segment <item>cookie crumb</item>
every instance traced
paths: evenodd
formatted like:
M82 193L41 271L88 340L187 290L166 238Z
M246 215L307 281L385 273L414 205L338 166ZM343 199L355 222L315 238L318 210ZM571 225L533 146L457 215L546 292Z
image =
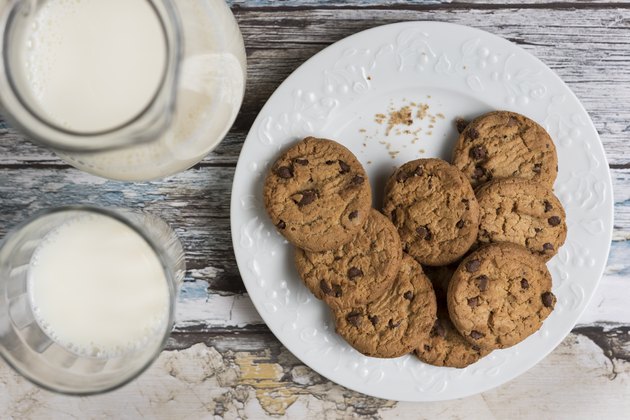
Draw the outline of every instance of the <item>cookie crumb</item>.
M419 104L418 107L419 108L416 114L417 118L418 118L421 120L423 120L428 114L429 106L426 104Z
M413 124L412 112L410 106L404 106L399 109L391 111L389 114L388 125L386 130L385 135L388 136L394 126L399 125L409 125Z

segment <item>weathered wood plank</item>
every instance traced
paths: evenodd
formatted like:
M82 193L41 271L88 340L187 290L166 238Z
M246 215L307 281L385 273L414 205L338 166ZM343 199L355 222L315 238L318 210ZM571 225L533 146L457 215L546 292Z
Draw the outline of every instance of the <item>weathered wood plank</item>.
M266 8L270 9L289 8L355 8L359 7L372 8L376 7L387 8L395 7L406 8L417 8L441 6L447 8L500 8L513 6L524 7L569 8L600 8L608 6L628 5L628 0L573 0L569 1L547 0L502 0L498 1L486 0L388 0L384 1L364 0L335 0L331 1L325 0L226 0L232 8Z
M186 252L188 268L188 281L202 276L209 283L211 288L226 292L242 292L242 286L232 251L229 217L229 199L234 168L201 168L188 171L158 183L127 183L103 180L73 169L25 169L0 169L0 236L4 235L10 226L43 208L73 203L80 203L107 206L122 206L135 209L142 209L160 216L168 222L182 239Z
M447 402L421 404L399 403L373 398L353 392L329 381L304 366L268 333L253 333L236 336L227 334L208 336L200 344L197 337L177 337L174 343L142 377L124 388L106 395L87 398L62 397L34 388L4 365L0 366L0 418L83 418L87 417L110 418L198 418L212 416L223 418L259 418L267 416L282 416L286 418L438 418L531 418L536 414L548 418L616 418L630 411L630 401L627 397L630 390L630 331L626 328L607 329L596 326L573 333L544 361L520 377L497 389L469 398Z
M328 44L356 32L373 26L376 19L382 24L408 20L436 20L473 26L502 36L518 44L538 57L558 73L561 78L572 88L588 110L603 139L611 165L624 165L628 163L628 156L624 149L630 117L630 9L593 10L586 13L580 10L560 10L535 9L519 10L509 9L481 10L428 10L419 12L402 10L327 10L288 12L281 14L249 12L236 13L249 48L260 48L289 40L298 43L308 44L315 42Z
M203 161L202 165L233 165L237 160L241 145L253 120L268 97L287 76L304 61L327 45L353 33L376 25L406 20L439 20L473 26L490 31L518 43L544 61L566 81L585 105L602 137L611 165L616 168L630 167L630 159L625 146L630 126L630 8L596 9L586 12L582 10L525 9L518 11L509 9L437 9L418 11L397 9L387 10L329 10L261 11L237 10L236 14L246 41L249 63L246 99L236 124L224 142ZM23 137L0 126L0 166L15 165L56 165L62 163L49 152L23 141Z
M205 275L212 278L218 273L229 282L239 277L232 262L233 258L229 228L229 199L234 168L201 166L161 181L142 183L129 183L109 181L86 174L72 168L54 168L0 167L0 236L5 234L9 228L40 209L52 206L71 203L87 203L143 209L161 216L172 225L184 240L189 257L191 269L202 270L208 267L207 262L217 270ZM615 200L615 240L630 239L630 169L612 169ZM34 191L39 193L36 197Z
M14 225L40 210L52 206L75 203L86 203L107 206L120 206L147 211L162 217L174 228L182 240L186 253L188 270L178 309L178 328L198 325L206 329L244 326L263 323L247 296L235 261L231 241L229 215L229 199L234 169L230 167L201 167L177 175L161 182L139 183L125 183L100 179L71 168L46 169L40 168L0 168L0 238ZM627 304L630 299L630 290L624 282L630 275L630 261L626 258L630 253L630 193L630 169L614 170L616 211L615 236L619 241L614 242L607 270L592 307L581 322L612 321L630 323Z

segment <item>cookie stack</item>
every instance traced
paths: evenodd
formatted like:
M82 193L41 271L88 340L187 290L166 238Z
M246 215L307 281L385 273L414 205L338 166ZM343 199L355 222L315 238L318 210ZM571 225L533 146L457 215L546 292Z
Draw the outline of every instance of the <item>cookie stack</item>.
M557 298L551 293L551 277L544 263L557 253L566 236L565 213L551 189L557 173L557 159L553 143L544 129L530 119L515 113L501 111L483 115L464 127L454 151L453 165L438 159L421 159L406 163L395 171L386 184L382 213L371 208L371 190L365 170L350 151L336 142L309 137L290 148L275 162L266 179L264 190L265 206L278 231L297 247L295 260L298 271L306 286L333 311L337 332L361 353L374 357L397 357L413 351L423 361L438 366L465 367L496 349L510 347L534 333L553 309Z
M397 357L413 351L419 341L423 340L434 323L436 314L436 302L433 288L418 262L403 253L400 237L395 226L387 217L372 208L371 188L364 168L350 151L336 142L309 137L290 148L275 162L267 177L264 188L264 202L270 217L280 233L297 247L295 258L297 269L305 284L315 296L328 304L334 313L338 333L363 354L376 357Z

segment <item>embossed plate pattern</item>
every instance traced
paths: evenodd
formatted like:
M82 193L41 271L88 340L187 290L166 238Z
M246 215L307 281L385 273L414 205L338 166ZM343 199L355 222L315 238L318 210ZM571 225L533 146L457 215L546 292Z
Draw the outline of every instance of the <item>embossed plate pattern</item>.
M569 88L538 59L504 39L476 29L438 22L407 22L379 27L346 38L318 53L288 77L267 102L249 132L236 169L231 202L231 224L234 249L242 278L253 302L270 329L293 354L322 375L348 388L381 398L408 401L432 401L459 398L484 391L508 381L525 372L552 351L571 330L591 298L605 266L612 233L613 202L611 180L600 139L587 113ZM382 186L394 167L414 158L436 156L449 159L451 147L457 136L452 120L459 116L469 118L491 109L509 109L526 115L544 125L558 146L559 176L554 188L566 209L569 232L566 244L549 264L559 304L540 331L513 348L495 352L464 370L428 366L410 355L389 361L362 356L336 335L328 309L303 286L292 264L292 249L274 229L263 208L261 193L264 174L281 150L307 134L332 138L351 148L367 169L375 195L375 206L379 208ZM395 127L386 135L387 124L375 122L375 115L411 103L428 105L431 117L415 118L411 127Z

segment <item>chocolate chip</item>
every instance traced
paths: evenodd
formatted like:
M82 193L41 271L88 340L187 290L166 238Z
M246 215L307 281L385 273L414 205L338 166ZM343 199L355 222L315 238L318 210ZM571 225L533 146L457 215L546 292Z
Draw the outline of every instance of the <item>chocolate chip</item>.
M430 332L430 336L433 337L439 336L443 338L447 337L446 336L446 331L441 323L439 319L437 319L434 324Z
M324 163L327 165L331 165L335 163L336 162L332 160L328 160Z
M428 227L426 226L421 226L416 229L416 230L417 235L418 233L419 239L430 240L432 239L432 234Z
M542 299L543 305L548 308L552 308L554 305L554 297L553 293L549 292L544 292L541 297Z
M276 227L279 229L284 230L286 227L286 223L282 220L281 220L277 223Z
M486 171L483 167L477 166L476 166L473 172L472 177L472 178L476 180L480 179L486 175Z
M408 291L403 294L404 298L411 301L414 297L414 295L412 291Z
M467 138L473 140L477 139L479 136L479 132L474 128L470 128L472 129L467 130L466 135Z
M340 285L333 285L333 287L334 297L338 297L336 298L342 297L343 293Z
M456 223L456 227L459 229L463 228L465 224L464 220L460 220Z
M341 174L344 174L350 172L351 169L350 166L343 161L339 161L340 171Z
M348 217L351 221L352 220L358 217L359 213L357 210L356 210L349 213Z
M332 289L324 280L320 280L320 288L322 292L326 295L334 297L341 297L341 290L339 286L334 284Z
M415 176L422 176L424 172L424 170L423 166L419 165L414 171L413 174Z
M548 223L552 226L556 226L560 224L561 222L561 221L560 217L556 216L553 216L548 219Z
M357 186L363 184L365 180L362 176L358 175L354 176L350 181L351 185Z
M515 117L511 116L510 116L507 123L508 126L514 126L518 125L518 121Z
M293 171L292 167L284 166L279 168L276 171L276 175L281 178L286 179L292 178L293 176Z
M424 350L428 352L429 351L431 351L431 346L425 344L424 346Z
M470 337L476 340L480 339L481 338L485 336L481 333L475 330L472 330L470 334Z
M397 183L398 182L404 182L408 179L408 175L403 171L400 171L396 176Z
M479 301L478 297L474 297L467 300L467 302L470 307L474 307L478 306Z
M352 280L353 280L358 277L361 277L365 274L359 268L353 267L349 269L347 274L349 279Z
M320 283L320 288L323 293L330 296L333 296L334 294L332 290L324 280L321 280Z
M306 190L296 195L299 199L299 200L295 202L300 206L304 206L310 204L316 200L317 198L317 192L314 190Z
M352 325L358 328L361 324L361 313L356 311L352 311L346 316L346 320Z
M387 326L391 329L394 329L400 326L402 320L395 322L391 319L390 320Z
M477 160L481 160L485 158L487 155L487 151L485 147L481 146L476 146L470 149L470 155L473 159Z
M545 200L544 203L545 212L549 212L549 211L553 210L553 206L549 201Z
M300 165L305 166L309 164L309 160L305 159L295 159L294 162Z
M465 129L469 123L469 122L462 118L457 118L455 121L456 128L459 134L460 133L461 134Z
M462 203L465 205L465 209L468 210L470 209L469 202L469 200L467 199L462 199Z
M479 346L475 345L474 345L470 348L473 348L471 349L477 352L481 352L479 351L481 350Z
M523 278L522 280L521 278L521 285L522 289L527 289L529 288L529 284L527 279Z
M550 243L547 243L543 244L543 250L546 251L552 251L554 250L554 246Z
M477 259L473 259L475 260L468 261L465 266L466 270L470 273L472 273L476 272L480 269L481 263L481 261Z
M368 316L368 318L374 327L375 326L376 326L379 321L379 320L378 316L374 315L375 316Z
M482 275L478 277L477 276L478 288L481 292L486 291L488 287L489 279L486 275Z
M542 164L540 163L535 163L533 167L533 172L536 173L540 173L542 168Z

